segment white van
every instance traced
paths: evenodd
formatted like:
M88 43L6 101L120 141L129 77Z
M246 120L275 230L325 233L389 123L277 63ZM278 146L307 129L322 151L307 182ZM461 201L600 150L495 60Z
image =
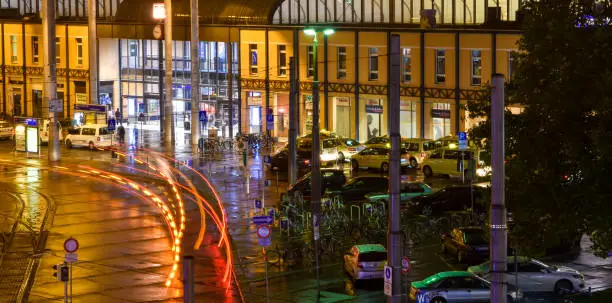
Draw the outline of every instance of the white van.
M109 132L106 124L95 124L91 125L84 125L80 127L69 130L67 137L66 135L65 143L68 148L72 148L74 146L84 146L88 147L92 149L96 147L107 147L112 145L112 141L114 141L113 134L110 130Z
M49 129L50 121L49 119L45 119L41 128L39 131L40 135L40 140L42 144L48 144L49 136ZM57 124L59 128L59 139L61 142L64 138L61 124L58 121Z

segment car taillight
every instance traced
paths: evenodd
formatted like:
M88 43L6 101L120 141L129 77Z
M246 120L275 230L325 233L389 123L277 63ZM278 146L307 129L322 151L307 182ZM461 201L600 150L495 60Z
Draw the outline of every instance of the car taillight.
M304 162L307 166L308 165L310 164L310 160L304 160Z
M354 148L348 148L348 151L353 152L357 150Z
M97 140L98 142L102 140L101 139L100 137L97 137Z

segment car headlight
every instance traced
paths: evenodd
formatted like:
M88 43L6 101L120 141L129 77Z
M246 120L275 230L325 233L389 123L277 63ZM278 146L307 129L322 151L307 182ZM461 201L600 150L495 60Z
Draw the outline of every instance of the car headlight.
M574 279L583 280L584 280L584 276L580 274L581 275L577 274L572 274L572 276Z
M523 298L523 294L522 291L518 290L510 291L509 294L512 298L515 301L519 300Z

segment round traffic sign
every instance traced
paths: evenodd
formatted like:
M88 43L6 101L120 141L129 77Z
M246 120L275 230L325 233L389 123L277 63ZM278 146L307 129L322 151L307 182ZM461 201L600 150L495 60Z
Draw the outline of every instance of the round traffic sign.
M71 237L64 241L64 247L65 251L69 253L73 253L77 251L79 247L79 244L77 240Z
M271 233L271 230L269 226L267 225L259 225L257 229L257 236L260 238L269 238Z
M402 266L402 272L404 273L408 273L410 269L410 262L409 258L405 257L403 257L401 262Z

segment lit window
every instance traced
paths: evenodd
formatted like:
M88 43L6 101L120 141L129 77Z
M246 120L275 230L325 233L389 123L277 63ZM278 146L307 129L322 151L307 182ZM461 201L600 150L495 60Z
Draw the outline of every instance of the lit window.
M17 38L15 35L11 35L10 37L11 49L11 62L13 63L17 63L18 59L18 53Z
M39 37L37 36L32 36L32 63L34 64L38 64L39 62Z
M369 48L369 80L371 81L378 80L378 48Z
M286 45L278 45L278 76L286 76L287 74L287 60Z
M56 64L60 64L61 62L61 43L60 38L56 38L55 50Z
M250 69L250 74L255 76L258 72L258 60L257 45L255 44L249 44L249 49L250 57L249 61Z
M75 38L76 42L76 49L77 65L79 65L79 66L83 64L83 39L81 38Z
M446 83L445 82L446 78L445 73L446 57L445 59L445 50L436 50L436 63L435 67L436 71L435 78L435 83L440 84Z
M481 51L479 50L473 50L471 53L471 85L476 86L480 86L482 82L482 64Z
M401 64L402 72L402 81L405 82L410 82L411 80L411 49L409 48L405 48L403 49L402 50L402 66Z
M337 50L337 64L338 62L337 69L337 79L345 79L346 77L346 47L338 47Z
M314 75L314 65L313 61L314 49L312 45L309 45L307 49L307 77L313 77Z

